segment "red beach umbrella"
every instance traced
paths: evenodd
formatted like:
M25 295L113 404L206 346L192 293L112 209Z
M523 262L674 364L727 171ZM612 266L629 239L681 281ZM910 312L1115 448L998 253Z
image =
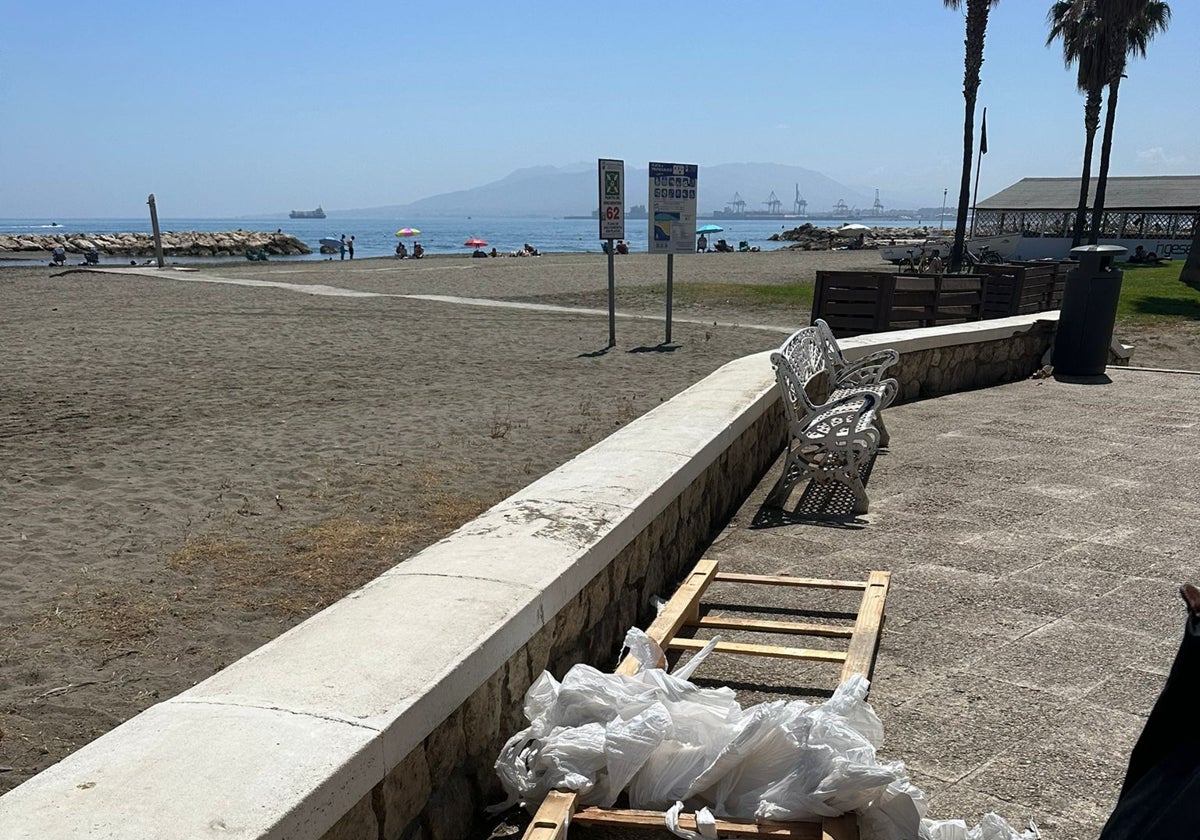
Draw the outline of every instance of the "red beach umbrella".
M482 239L472 238L467 240L464 244L466 247L479 248L485 247L489 244Z

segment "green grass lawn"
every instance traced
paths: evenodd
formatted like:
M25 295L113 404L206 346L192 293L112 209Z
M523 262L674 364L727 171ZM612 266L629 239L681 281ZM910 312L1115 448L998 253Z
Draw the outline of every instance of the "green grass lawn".
M1179 280L1183 266L1183 260L1178 260L1164 266L1123 265L1124 274L1118 308L1118 318L1141 322L1151 322L1180 319L1191 321L1200 321L1200 293L1185 285Z
M1183 284L1179 279L1184 261L1179 260L1164 266L1148 266L1123 264L1124 275L1118 309L1118 318L1144 324L1177 320L1200 321L1200 293ZM679 304L710 304L731 303L756 306L789 308L812 308L814 286L810 283L774 284L682 283L674 287L675 301ZM665 294L665 285L655 291Z

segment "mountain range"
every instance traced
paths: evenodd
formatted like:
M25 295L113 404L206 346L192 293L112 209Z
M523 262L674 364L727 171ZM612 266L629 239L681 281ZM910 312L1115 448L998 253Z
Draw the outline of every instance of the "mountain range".
M541 166L517 170L502 179L477 187L430 196L410 203L344 210L326 211L330 218L422 218L442 216L538 217L587 216L598 206L598 178L595 164L580 164L561 167ZM781 205L778 212L793 213L797 195L806 202L808 214L830 214L839 201L851 208L870 211L876 198L807 168L769 163L738 163L699 167L697 212L702 216L725 209L739 196L748 211L766 211L772 192ZM648 169L625 165L625 207L648 204ZM886 209L916 206L918 202L905 197L879 196Z

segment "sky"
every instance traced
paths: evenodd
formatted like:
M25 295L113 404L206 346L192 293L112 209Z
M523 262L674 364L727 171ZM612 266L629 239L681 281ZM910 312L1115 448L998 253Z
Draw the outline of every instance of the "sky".
M708 164L763 162L804 166L861 190L910 197L926 206L940 206L945 188L954 202L962 166L964 15L935 0L817 0L766 2L474 2L192 2L37 3L15 0L7 6L0 69L0 218L142 217L151 192L164 218L229 217L317 206L337 210L395 204L495 181L522 167L579 164L610 156L640 168L654 161ZM1057 46L1045 47L1048 0L1000 0L990 15L976 123L986 105L989 152L982 161L980 199L1026 176L1079 176L1083 164L1083 100ZM1200 2L1172 0L1173 23L1130 68L1120 90L1111 175L1200 174Z

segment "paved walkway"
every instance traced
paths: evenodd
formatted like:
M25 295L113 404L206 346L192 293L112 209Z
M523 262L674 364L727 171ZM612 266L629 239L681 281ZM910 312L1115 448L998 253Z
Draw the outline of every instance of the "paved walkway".
M931 796L930 817L977 819L982 812L997 811L1016 825L1034 817L1048 838L1095 838L1115 801L1129 752L1165 679L1183 628L1186 611L1176 589L1183 580L1200 581L1200 443L1200 375L1109 369L1111 384L1085 385L1038 379L895 407L887 415L893 450L880 456L868 486L872 512L854 524L829 526L761 515L760 505L783 463L779 462L705 555L727 571L864 579L869 569L891 570L892 584L871 698L885 725L884 759L905 761L915 782ZM700 675L737 688L744 701L779 693L780 685L832 686L838 667L712 656ZM750 603L762 614L793 608L796 594L734 593L714 587L704 602ZM825 611L852 608L854 598L837 606L827 597L815 606Z

